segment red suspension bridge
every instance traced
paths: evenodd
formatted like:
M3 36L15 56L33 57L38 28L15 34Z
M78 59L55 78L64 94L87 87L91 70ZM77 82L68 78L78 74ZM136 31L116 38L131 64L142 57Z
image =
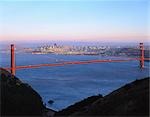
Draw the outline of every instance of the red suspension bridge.
M84 64L97 63L112 62L122 62L133 61L138 60L140 65L141 70L143 67L144 69L144 60L150 60L150 58L144 58L144 47L143 43L140 43L139 50L140 48L140 57L138 58L130 58L122 60L118 59L120 60L114 60L110 59L106 60L94 60L78 61L71 61L58 63L44 64L31 65L21 66L16 66L15 63L15 49L14 44L11 44L11 64L10 68L5 68L3 69L10 70L13 76L14 75L15 75L16 70L30 68L34 68L47 67L62 66L67 65Z

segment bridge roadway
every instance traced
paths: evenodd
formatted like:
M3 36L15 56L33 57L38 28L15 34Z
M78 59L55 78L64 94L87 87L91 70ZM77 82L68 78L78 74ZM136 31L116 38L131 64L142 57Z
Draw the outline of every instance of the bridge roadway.
M70 61L58 63L44 64L31 65L21 66L16 66L15 68L16 70L19 69L34 68L46 67L46 66L50 67L59 66L71 65L78 64L83 64L98 63L113 62L125 62L137 60L140 60L140 58L128 58L130 59L116 60L109 59L107 60L93 60L79 61ZM11 70L11 68L5 68L3 69L10 70ZM150 60L150 58L145 58L145 60Z

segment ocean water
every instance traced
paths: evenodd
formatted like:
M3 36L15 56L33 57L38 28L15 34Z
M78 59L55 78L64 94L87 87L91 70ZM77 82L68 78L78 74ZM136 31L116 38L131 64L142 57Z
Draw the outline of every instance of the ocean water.
M129 62L107 63L99 63L79 65L71 65L52 67L44 67L33 69L25 69L17 70L16 75L19 78L24 82L27 83L33 87L41 96L43 100L43 103L45 103L47 107L48 107L55 110L60 110L67 107L68 106L74 104L74 103L83 99L90 96L99 94L106 95L109 93L125 84L135 80L149 76L149 63L145 61L145 68L140 70L139 65L139 61L129 61ZM23 54L16 54L16 65L28 65L35 64L50 63L54 63L66 61L86 60L101 59L114 59L114 57L87 56L85 55L57 55L49 54L41 55L25 54L21 53ZM0 66L3 67L9 67L10 65L10 55L8 54L1 53ZM54 103L52 104L48 104L49 99L54 101ZM127 59L125 58L119 58L122 59Z

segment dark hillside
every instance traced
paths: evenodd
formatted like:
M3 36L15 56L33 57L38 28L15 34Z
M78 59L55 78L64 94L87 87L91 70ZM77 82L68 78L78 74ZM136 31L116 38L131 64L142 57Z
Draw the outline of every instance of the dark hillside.
M2 69L0 69L0 78L1 96L1 115L6 116L10 115L13 116L20 115L18 116L26 115L30 116L32 115L36 116L40 116L42 115L45 108L43 104L42 100L39 94L35 91L27 84L22 83L19 79L15 77L13 79L10 73Z
M99 97L94 99L94 101L92 97L90 99L90 97L67 108L63 110L58 112L55 116L70 116L68 117L77 116L81 116L79 117L86 116L149 116L149 78L143 78L145 79L137 80L122 87L117 90L114 91L108 95L103 97ZM85 101L87 100L93 100L91 101Z

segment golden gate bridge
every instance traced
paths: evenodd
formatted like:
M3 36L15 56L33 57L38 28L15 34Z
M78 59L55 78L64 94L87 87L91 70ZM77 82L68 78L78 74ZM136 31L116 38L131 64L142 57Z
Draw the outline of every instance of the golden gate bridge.
M144 60L150 60L150 58L145 58L144 55L144 44L142 43L141 42L139 46L140 54L139 58L133 58L123 59L119 59L113 60L115 59L99 60L93 60L77 61L69 61L58 63L44 64L28 65L20 66L16 66L15 61L15 45L13 44L11 44L11 65L8 69L8 66L7 68L3 68L10 71L12 75L15 75L16 71L16 70L23 69L33 68L48 67L62 66L69 65L76 65L83 64L98 63L113 62L122 62L135 61L135 60L139 61L139 65L142 70L144 67Z

